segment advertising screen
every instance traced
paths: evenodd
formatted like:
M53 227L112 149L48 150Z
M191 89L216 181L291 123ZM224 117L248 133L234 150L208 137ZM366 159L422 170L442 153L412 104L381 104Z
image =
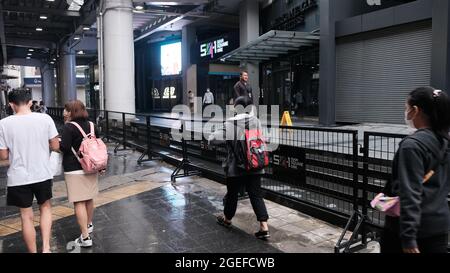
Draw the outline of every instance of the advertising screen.
M173 75L177 75L181 74L182 60L181 51L181 42L177 42L171 44L161 45L161 75L164 76Z

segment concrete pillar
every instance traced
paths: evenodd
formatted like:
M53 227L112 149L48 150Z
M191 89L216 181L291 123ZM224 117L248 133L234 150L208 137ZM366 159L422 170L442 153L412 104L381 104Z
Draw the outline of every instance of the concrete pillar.
M245 46L245 45L259 37L260 35L259 26L260 28L259 17L260 12L259 9L259 1L249 0L243 0L240 5L240 47ZM260 81L259 62L241 62L241 69L248 71L249 77L249 82L252 87L253 99L255 105L259 105L260 89Z
M336 51L335 28L335 12L334 14L335 6L338 1L330 0L320 0L319 4L320 10L320 70L319 93L319 122L323 125L331 125L335 124L335 97L336 75Z
M105 109L113 111L126 112L135 113L135 77L134 54L133 25L133 15L132 11L133 7L131 0L109 0L104 2L103 19L104 62L105 98Z
M62 45L59 55L59 67L58 65L59 87L60 103L62 106L69 101L77 99L76 86L76 66L75 51L71 48L69 43L67 42Z
M54 68L53 66L48 64L44 64L41 68L42 96L42 100L47 107L54 107L56 104L55 96L56 94L55 89Z
M431 82L431 86L444 90L450 95L450 14L450 4L448 0L433 0L433 4L432 15L433 25L432 29L433 33L432 53Z
M192 45L196 43L196 31L195 27L189 26L185 26L182 30L182 62L183 84L183 88L182 92L183 100L183 104L188 105L188 91L191 89L195 96L197 96L197 69L195 63L193 66L191 59L191 51Z

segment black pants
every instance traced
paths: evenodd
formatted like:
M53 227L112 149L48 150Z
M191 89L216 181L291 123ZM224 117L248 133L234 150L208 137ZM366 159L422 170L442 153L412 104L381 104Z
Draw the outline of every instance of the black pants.
M426 238L421 238L417 239L418 248L420 252L426 254L430 254L447 253L448 241L448 234L444 234ZM401 240L399 236L395 233L391 231L384 230L382 235L380 243L381 249L381 253L404 253L401 245Z
M254 211L256 215L259 222L266 222L269 218L265 204L262 196L261 185L261 176L256 175L254 176L248 176L232 178L228 178L227 183L227 194L225 203L224 207L224 213L227 219L230 220L234 217L237 209L238 197L239 192L243 185L245 186L248 193Z

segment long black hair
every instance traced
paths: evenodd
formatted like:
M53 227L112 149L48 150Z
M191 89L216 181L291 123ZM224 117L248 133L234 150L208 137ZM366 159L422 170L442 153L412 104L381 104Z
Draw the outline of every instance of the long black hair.
M449 134L450 126L450 99L448 95L444 92L440 90L437 90L431 87L420 87L411 92L408 99L408 104L412 107L416 106L421 109L428 119L432 130L438 135L443 138L450 140Z

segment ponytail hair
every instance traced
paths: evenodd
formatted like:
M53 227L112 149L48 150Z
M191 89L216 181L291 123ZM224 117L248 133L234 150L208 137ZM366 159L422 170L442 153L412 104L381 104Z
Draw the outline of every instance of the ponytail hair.
M432 130L438 135L443 138L450 140L449 132L450 128L450 99L448 95L444 92L440 90L437 90L431 87L420 87L411 92L408 99L408 104L412 107L416 106L421 109L423 113L427 116Z

